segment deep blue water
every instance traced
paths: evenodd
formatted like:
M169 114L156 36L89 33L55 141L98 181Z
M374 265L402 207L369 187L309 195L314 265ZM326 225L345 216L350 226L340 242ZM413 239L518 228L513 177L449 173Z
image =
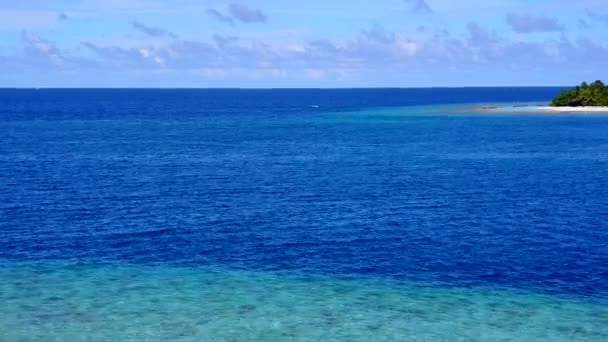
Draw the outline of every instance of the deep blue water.
M106 89L102 90L86 89L16 90L0 89L0 118L14 120L66 120L111 119L180 120L201 119L206 116L217 117L229 116L233 119L242 116L282 116L303 113L322 113L359 110L369 108L396 106L427 105L486 102L518 102L545 101L553 97L561 88L539 88L447 88L425 89L287 89L265 90L216 89L202 90L191 89L159 90L125 89Z
M544 101L556 92L556 88L484 88L480 89L287 90L0 90L0 258L9 261L69 260L73 261L220 265L257 270L290 270L341 275L371 275L429 281L458 286L493 285L583 295L603 295L608 288L608 117L572 115L488 115L450 111L452 107L406 107L402 106L473 102Z
M608 115L525 113L480 113L472 109L480 103L547 102L559 88L467 88L455 89L258 90L0 90L0 340L87 341L129 340L238 341L358 341L381 340L467 341L607 341L608 330Z

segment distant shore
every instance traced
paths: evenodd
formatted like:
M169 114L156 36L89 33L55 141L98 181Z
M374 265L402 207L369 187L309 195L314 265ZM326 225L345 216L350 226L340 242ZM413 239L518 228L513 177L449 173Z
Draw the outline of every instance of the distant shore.
M575 107L565 106L561 107L545 106L541 106L543 107L538 107L537 110L555 112L608 112L608 107L595 106L579 107Z
M498 112L496 113L504 112L509 113L513 112L538 113L608 113L608 107L600 106L572 107L566 106L560 107L556 107L544 105L495 105L479 106L472 108L476 112Z

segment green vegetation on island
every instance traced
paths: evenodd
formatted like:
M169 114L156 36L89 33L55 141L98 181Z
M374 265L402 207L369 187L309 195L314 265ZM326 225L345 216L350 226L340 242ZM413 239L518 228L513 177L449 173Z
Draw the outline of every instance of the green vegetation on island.
M600 106L608 106L608 87L603 82L598 80L590 84L585 82L573 89L565 90L563 91L554 98L550 105L557 107L563 107Z

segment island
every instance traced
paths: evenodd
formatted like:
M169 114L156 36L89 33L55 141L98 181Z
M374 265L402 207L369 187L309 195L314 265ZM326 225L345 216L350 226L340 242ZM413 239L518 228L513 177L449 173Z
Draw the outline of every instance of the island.
M603 82L598 80L590 84L584 82L580 85L572 89L564 90L555 97L550 104L551 107L608 107L608 87Z
M472 108L468 107L465 111L470 111L484 113L519 113L523 114L542 113L587 113L585 114L597 113L603 115L608 114L608 87L602 81L598 80L590 84L584 82L580 85L572 88L561 91L549 104L520 103L503 105L499 104L492 104L477 106Z

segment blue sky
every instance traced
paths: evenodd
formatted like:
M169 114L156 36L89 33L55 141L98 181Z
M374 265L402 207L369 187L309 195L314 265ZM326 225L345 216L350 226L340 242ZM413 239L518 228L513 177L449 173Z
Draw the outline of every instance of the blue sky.
M370 87L387 86L396 87L524 85L569 85L585 80L608 79L608 0L310 0L306 1L270 0L225 1L214 0L0 0L0 87Z

